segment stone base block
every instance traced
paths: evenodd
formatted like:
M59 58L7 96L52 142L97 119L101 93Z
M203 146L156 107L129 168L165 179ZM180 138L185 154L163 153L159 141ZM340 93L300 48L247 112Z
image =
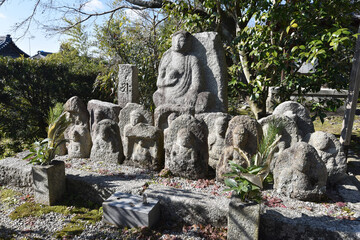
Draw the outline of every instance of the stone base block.
M158 220L160 215L160 209L159 204L157 199L151 198L147 198L147 203L144 203L142 197L124 193L116 192L103 203L103 221L107 223L113 224L117 226L138 227L144 227L142 226L150 227L154 226Z
M65 163L62 161L53 161L51 165L42 166L40 165L34 165L32 168L33 182L34 196L35 202L48 205L54 205L57 201L61 199L61 198L65 192L66 188L65 173Z
M229 204L228 223L228 231L227 240L257 240L259 237L260 210L260 204L252 203L246 204L242 203L239 199L233 198Z

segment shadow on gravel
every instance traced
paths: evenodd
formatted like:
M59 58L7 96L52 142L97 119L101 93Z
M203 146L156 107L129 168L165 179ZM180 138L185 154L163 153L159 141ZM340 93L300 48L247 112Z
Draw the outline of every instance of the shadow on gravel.
M287 217L274 210L268 210L263 214L261 216L259 234L261 240L274 239L280 240L295 239L299 240L302 239L325 239L329 240L336 239L359 239L360 219L354 220L337 219L329 216L315 217L304 214L300 217Z

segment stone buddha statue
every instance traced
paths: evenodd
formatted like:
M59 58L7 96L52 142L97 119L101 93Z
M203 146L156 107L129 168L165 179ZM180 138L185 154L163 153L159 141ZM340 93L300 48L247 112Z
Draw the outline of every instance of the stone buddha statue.
M156 107L164 104L175 105L180 105L184 107L195 107L198 94L201 92L201 86L203 79L198 58L191 54L191 34L185 31L179 31L174 34L172 38L172 46L169 50L165 52L161 60L159 68L159 73L157 81L157 91L154 93L153 98Z

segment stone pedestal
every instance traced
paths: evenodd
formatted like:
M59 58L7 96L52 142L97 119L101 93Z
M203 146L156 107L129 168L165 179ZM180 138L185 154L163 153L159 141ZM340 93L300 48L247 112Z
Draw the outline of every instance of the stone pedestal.
M66 188L65 173L65 163L62 161L53 160L51 165L42 166L40 165L35 165L32 167L33 185L35 202L47 205L54 205L57 201L61 199L61 198L65 192Z
M259 238L260 209L261 204L253 203L244 203L240 201L241 200L233 197L229 205L228 222L228 229L227 240L255 240Z
M159 204L157 199L151 198L147 198L146 203L143 202L143 197L119 192L116 192L105 201L103 203L103 221L117 226L138 227L151 227L155 225L159 218L160 214L160 209Z

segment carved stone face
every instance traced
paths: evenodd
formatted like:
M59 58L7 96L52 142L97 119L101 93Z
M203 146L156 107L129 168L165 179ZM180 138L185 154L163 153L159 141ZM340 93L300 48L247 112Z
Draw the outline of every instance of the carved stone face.
M185 33L180 33L173 36L172 41L172 50L177 51L181 51L185 49L186 42L186 38Z
M142 122L142 117L141 113L135 110L134 112L133 110L130 114L130 121L131 125L135 126L137 124L141 122Z
M248 136L247 132L244 128L240 127L236 127L233 132L233 146L242 146L246 143Z
M177 143L179 146L188 147L188 148L191 147L192 140L191 133L186 129L180 129L177 134Z

